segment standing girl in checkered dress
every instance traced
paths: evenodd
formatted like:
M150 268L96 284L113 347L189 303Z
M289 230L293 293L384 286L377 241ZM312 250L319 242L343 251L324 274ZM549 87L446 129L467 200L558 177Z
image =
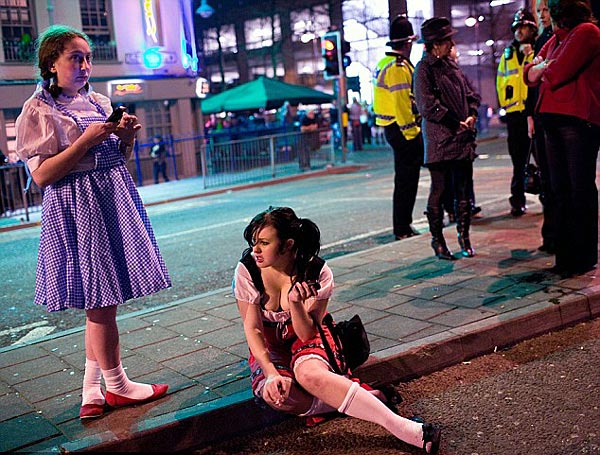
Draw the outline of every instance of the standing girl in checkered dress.
M76 307L86 311L85 349L86 357L80 418L100 417L108 406L117 407L146 402L163 396L169 387L165 384L144 384L131 381L124 372L120 358L119 335L116 321L117 307L128 300L154 293L172 285L143 204L125 164L131 154L136 134L141 127L136 116L125 113L119 122L105 122L112 111L110 99L91 90L88 82L92 66L91 42L84 33L64 25L53 25L40 35L37 42L37 63L43 80L30 99L26 101L16 123L18 156L26 163L35 183L43 189L41 233L36 281L35 304L45 305L50 313ZM103 376L107 392L100 387Z

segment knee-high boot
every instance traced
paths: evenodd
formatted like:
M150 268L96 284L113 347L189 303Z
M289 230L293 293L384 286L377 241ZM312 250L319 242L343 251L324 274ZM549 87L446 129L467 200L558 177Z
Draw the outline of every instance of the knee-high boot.
M440 259L451 260L455 259L446 244L443 234L443 218L444 214L441 208L428 206L427 209L427 216L432 237L431 245L436 256Z
M469 234L471 219L471 205L470 201L461 201L456 204L457 222L456 226L458 237L458 242L461 248L463 257L473 257L475 254L474 250L471 245Z

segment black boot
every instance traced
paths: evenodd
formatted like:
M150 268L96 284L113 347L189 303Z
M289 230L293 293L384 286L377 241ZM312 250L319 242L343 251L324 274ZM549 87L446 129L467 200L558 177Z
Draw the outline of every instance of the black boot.
M458 242L461 248L463 257L473 257L475 254L474 250L471 245L469 236L469 232L471 220L471 205L469 201L461 201L456 204L455 210L457 214L457 224L456 224L458 236Z
M427 217L432 238L431 245L435 254L439 259L454 260L454 257L447 247L443 234L443 219L444 213L440 208L428 206L427 209Z

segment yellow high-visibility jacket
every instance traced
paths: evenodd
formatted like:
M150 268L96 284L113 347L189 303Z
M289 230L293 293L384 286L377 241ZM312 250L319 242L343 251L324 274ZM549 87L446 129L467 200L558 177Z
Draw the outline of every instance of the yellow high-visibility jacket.
M374 91L373 108L376 118L376 125L386 126L396 122L399 126L404 136L408 140L414 139L421 132L420 123L417 116L412 89L412 81L414 68L410 61L399 54L388 52L385 57L378 62L374 75L373 84Z
M500 108L504 108L507 113L512 112L519 112L524 110L528 93L528 88L524 81L523 74L523 70L526 64L530 63L534 57L533 53L524 57L522 63L518 64L517 49L513 44L504 50L498 67L496 83L497 92Z

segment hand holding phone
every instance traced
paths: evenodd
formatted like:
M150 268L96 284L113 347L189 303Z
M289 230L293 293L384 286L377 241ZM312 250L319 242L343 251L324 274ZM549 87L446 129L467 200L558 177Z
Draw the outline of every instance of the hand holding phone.
M311 287L316 291L318 291L321 287L319 282L317 281L308 281L307 283L309 287Z
M106 120L106 122L119 123L123 115L127 108L124 106L118 106Z

